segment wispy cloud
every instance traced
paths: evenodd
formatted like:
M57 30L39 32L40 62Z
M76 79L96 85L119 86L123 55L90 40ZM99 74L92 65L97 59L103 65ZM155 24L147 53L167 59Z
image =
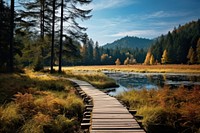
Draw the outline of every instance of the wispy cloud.
M108 18L107 17L101 18L97 18L95 17L91 19L91 23L86 23L86 27L89 27L88 32L91 37L94 38L100 42L100 44L104 44L125 36L134 36L148 38L154 38L160 36L161 34L165 34L169 31L172 31L174 27L194 19L191 19L191 11L179 11L171 10L169 11L159 10L157 11L149 11L151 12L145 11L139 12L137 13L133 12L129 14L125 15L121 14L113 14L113 16ZM99 10L107 9L110 8L114 8L122 6L127 6L123 3L125 0L106 0L99 0L100 3L95 4L95 1L93 5L94 6ZM126 2L129 0L126 0L125 4ZM102 2L104 1L105 3Z
M97 10L101 10L110 8L114 8L123 7L128 5L133 4L137 2L137 0L99 0L97 1L98 0L94 1L90 4L87 6L87 8Z
M162 18L177 17L181 17L186 16L190 14L190 12L179 12L175 11L177 12L173 11L167 11L169 12L163 11L155 11L157 12L148 13L150 14L143 15L143 19L151 19Z
M113 37L117 37L132 36L142 37L149 38L153 38L157 36L159 36L164 33L168 33L166 32L172 30L170 29L167 29L163 30L133 30L129 31L121 32L111 35Z

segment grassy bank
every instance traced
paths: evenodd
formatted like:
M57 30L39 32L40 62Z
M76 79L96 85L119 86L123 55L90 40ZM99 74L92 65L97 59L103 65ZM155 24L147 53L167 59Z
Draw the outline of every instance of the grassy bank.
M189 73L200 74L200 65L117 65L119 66L113 65L114 66L108 65L110 66L82 66L68 67L64 67L64 70L85 70L102 71L121 71L132 72L149 73L155 72L158 73Z
M71 82L64 80L59 79L59 80L47 75L40 73L34 73L30 72L23 74L0 74L0 132L13 133L13 132L34 133L53 132L51 133L66 132L76 132L80 131L80 127L79 127L83 109L84 107L82 100L77 97L74 92L74 89Z
M145 117L142 121L142 122L146 130L150 133L158 133L162 132L163 133L167 132L166 133L170 132L171 133L175 132L184 133L196 133L200 132L200 88L196 87L192 88L194 89L189 90L183 87L181 87L177 89L170 89L166 87L165 88L157 90L135 90L121 94L118 98L123 101L128 105L129 105L131 109L135 109L138 111L136 115L141 115Z
M68 77L77 78L77 79L86 81L90 83L94 86L100 89L108 88L112 87L116 87L118 86L114 80L108 77L103 73L99 71L83 70L76 69L78 70L64 70L65 74L64 76Z

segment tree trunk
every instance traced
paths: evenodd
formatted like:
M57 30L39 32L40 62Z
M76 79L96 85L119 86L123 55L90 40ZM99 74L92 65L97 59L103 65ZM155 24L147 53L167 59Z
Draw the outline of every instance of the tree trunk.
M51 53L51 68L50 72L53 73L54 57L54 32L55 28L54 30L55 26L55 0L53 0L53 13L52 26L52 40Z
M44 39L44 4L46 4L42 1L41 5L40 14L40 33L41 31L40 35L42 40Z
M14 0L11 0L11 16L10 21L11 19L10 24L10 44L9 59L9 72L13 72L13 51L14 37L13 38L14 33L13 35L14 29Z
M61 0L61 16L60 29L60 43L59 56L59 71L57 72L61 73L62 69L62 54L63 40L63 12L64 4L64 0Z

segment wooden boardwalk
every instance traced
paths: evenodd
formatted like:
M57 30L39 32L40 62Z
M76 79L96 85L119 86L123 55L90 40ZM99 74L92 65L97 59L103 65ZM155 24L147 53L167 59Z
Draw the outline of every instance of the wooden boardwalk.
M77 80L73 79L69 79L78 85L83 92L85 92L88 96L92 98L93 104L91 119L90 133L145 133L145 132L139 125L132 115L129 112L116 98L112 97L101 91L95 88L90 84L84 81Z

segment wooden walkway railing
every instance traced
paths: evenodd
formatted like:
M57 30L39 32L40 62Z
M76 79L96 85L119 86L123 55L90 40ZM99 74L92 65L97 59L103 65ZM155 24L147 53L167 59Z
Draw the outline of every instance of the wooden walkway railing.
M82 123L82 126L90 126L90 133L145 133L145 132L140 126L134 118L134 116L130 114L126 107L123 106L116 98L112 97L101 91L95 88L90 84L84 81L72 79L69 79L72 81L77 84L77 86L79 89L79 93L87 100L91 98L92 100L89 101L90 103L91 104L86 106L85 118L82 120L86 123Z

